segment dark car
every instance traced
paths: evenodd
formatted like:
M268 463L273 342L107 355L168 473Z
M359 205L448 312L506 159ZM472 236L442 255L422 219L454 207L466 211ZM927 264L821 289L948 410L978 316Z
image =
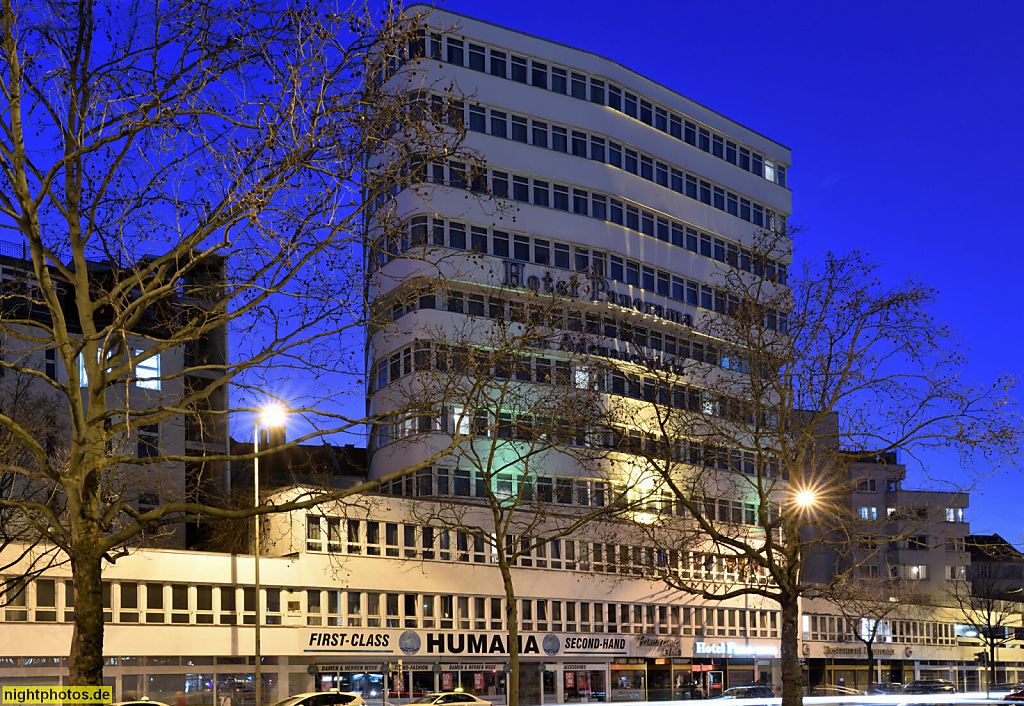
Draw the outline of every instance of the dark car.
M882 682L878 683L874 683L867 689L866 694L870 695L885 694L898 694L905 693L903 684L891 682Z
M722 699L739 699L762 698L774 698L774 692L770 687L763 685L748 685L728 688L715 698Z
M1024 688L1015 688L1015 690L1003 697L1003 700L1012 701L1024 701Z
M957 689L951 681L940 679L926 679L922 680L916 680L904 686L903 693L908 694L933 694L956 693Z

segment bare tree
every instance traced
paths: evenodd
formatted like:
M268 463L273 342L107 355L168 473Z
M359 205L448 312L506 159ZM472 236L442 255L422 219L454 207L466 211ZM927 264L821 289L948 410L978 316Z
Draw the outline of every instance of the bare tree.
M647 515L638 527L664 546L676 546L691 560L680 567L668 567L660 577L668 586L712 600L754 594L777 602L781 612L781 651L784 706L795 706L803 699L798 649L800 597L820 591L821 578L804 575L806 562L818 551L849 552L861 524L849 504L854 465L894 450L912 456L923 447L953 447L967 456L1011 454L1016 450L1020 429L1017 417L1007 411L1002 383L985 389L967 384L959 373L964 364L951 331L930 315L936 293L912 281L892 288L878 282L878 267L859 254L825 255L820 263L808 263L791 282L783 282L775 263L788 253L788 234L765 233L758 237L750 254L723 268L716 277L713 307L694 324L688 358L638 367L632 380L626 378L616 423L639 438L632 453L637 468L651 475L656 488L670 497L663 512ZM740 580L724 583L715 573L689 569L703 562L732 562L743 567Z
M69 662L72 685L99 685L102 677L101 568L149 532L202 517L238 518L285 508L225 508L217 505L228 463L254 454L232 455L225 445L231 413L252 413L267 396L287 403L308 429L292 445L328 431L359 430L367 420L345 414L337 390L361 389L362 361L346 343L363 332L364 225L371 212L386 243L397 223L391 196L418 184L410 163L459 153L461 125L425 119L409 92L422 89L413 24L391 9L377 17L365 9L256 2L238 6L185 2L131 4L117 9L91 0L76 3L3 1L0 10L2 106L0 225L24 243L22 258L7 258L20 275L0 293L5 352L0 369L31 381L33 393L55 399L66 451L52 454L47 430L0 409L2 436L20 444L22 458L7 461L0 512L67 557L75 585L75 622ZM322 382L307 400L277 392L298 375ZM373 486L302 497L289 505L295 509Z
M919 599L907 582L887 577L874 579L845 574L825 589L823 596L852 628L850 635L865 646L869 678L881 682L880 663L876 665L874 650L879 637L884 636L892 620L908 616L914 609Z
M988 667L988 691L996 685L997 649L1015 639L1024 609L1021 599L1019 583L995 575L999 565L982 564L970 567L972 572L971 580L950 581L945 601L954 608L962 620L982 643L984 650L976 655L980 665ZM998 546L986 545L985 551L997 554L994 558L998 562ZM1020 557L1008 553L1003 559L1007 561ZM1009 552L1017 553L1012 548L1008 547Z

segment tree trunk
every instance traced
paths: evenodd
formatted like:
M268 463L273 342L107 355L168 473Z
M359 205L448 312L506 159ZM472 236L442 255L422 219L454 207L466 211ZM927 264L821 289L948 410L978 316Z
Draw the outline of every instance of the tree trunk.
M506 598L506 628L508 640L509 671L507 678L507 706L519 706L519 674L520 670L519 653L518 613L514 586L510 568L506 559L502 555L499 559L499 566Z
M802 672L799 651L799 600L797 595L779 597L781 613L781 668L783 687L781 706L802 706L803 689Z
M87 550L71 556L71 566L74 590L74 620L69 662L70 686L102 686L103 668L103 640L104 632L101 569L102 556ZM76 548L96 544L80 539L74 543Z
M868 688L873 681L877 682L881 680L877 673L875 666L873 647L873 639L870 641L866 642L866 651L868 670Z
M996 684L996 644L993 640L990 644L989 665L989 682L987 692L992 690Z

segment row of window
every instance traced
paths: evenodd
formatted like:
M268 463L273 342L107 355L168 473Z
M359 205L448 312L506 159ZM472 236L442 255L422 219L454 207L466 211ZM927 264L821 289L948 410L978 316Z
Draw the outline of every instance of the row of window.
M661 634L715 636L778 637L777 615L774 611L581 601L567 601L547 599L517 599L519 629L524 631L557 632ZM452 630L505 630L505 600L494 597L326 590L307 590L307 625L383 628L414 628Z
M440 309L455 313L513 323L527 323L550 330L559 340L544 335L543 329L530 333L531 344L534 348L585 352L605 358L621 359L627 358L654 365L680 365L688 359L746 373L750 373L750 361L735 352L725 352L702 340L671 334L653 327L635 326L628 321L556 307L552 309L500 297L445 288L437 290L420 288L414 293L401 293L389 298L389 320L395 321L418 310ZM736 299L724 293L685 279L673 277L671 282L684 284L688 293L691 284L717 313L730 314L739 305ZM788 325L786 313L764 308L764 325L767 329L785 331ZM619 346L611 341L633 344L634 352ZM551 379L532 378L539 382L550 382ZM383 371L377 363L378 378ZM388 383L378 381L378 387Z
M781 186L786 187L786 172L784 166L699 123L599 77L551 64L452 36L444 36L445 50L442 55L442 36L422 30L410 47L410 57L426 56L477 71L541 88L615 109L677 139Z
M435 217L418 216L410 220L409 230L393 234L385 241L378 244L376 262L378 266L414 247L424 245L471 251L479 254L572 271L585 278L596 276L635 287L706 309L713 309L711 288L634 260L602 251L543 238L494 229ZM760 258L749 250L717 237L672 223L671 228L673 242L678 237L687 249L783 284L787 282L788 269L785 264ZM707 294L700 293L701 287L707 289Z
M457 221L449 221L436 217L417 216L411 219L408 232L402 231L380 245L379 250L395 256L412 246L431 245L461 250L470 250L476 253L577 272L588 276L595 275L669 296L668 274L659 270L656 278L653 268L622 256L569 243L470 224ZM656 218L656 233L658 238L708 258L783 284L788 282L787 264L760 255L733 242L666 219ZM684 301L683 295L677 290L673 297ZM648 218L654 215L643 213L644 229Z
M443 115L445 120L457 121L457 125L466 124L471 131L559 152L610 165L743 219L761 226L765 220L758 216L766 207L674 165L668 164L607 137L471 103L468 109L468 124L465 120L465 108L462 102L453 101L446 106L435 105L435 115ZM437 102L442 100L439 96L431 96Z
M626 576L652 576L669 573L682 577L729 583L769 583L764 570L743 557L617 544L608 542L556 538L533 548L508 534L502 543L514 564L521 567L614 574ZM312 553L334 553L415 560L470 563L492 565L497 563L498 542L494 534L485 536L469 532L409 524L348 519L311 514L306 516L306 551ZM709 498L712 507L718 500ZM513 559L512 555L516 550L519 555Z
M379 193L371 205L371 211L375 211L408 185L429 183L481 193L488 192L497 197L590 217L624 226L630 229L697 252L696 246L682 236L685 226L671 221L667 215L648 211L641 205L616 195L611 195L478 165L467 166L464 162L426 163L414 158L409 164L407 178L393 185L388 192ZM786 231L786 217L774 211L703 180L688 176L678 183L674 178L668 185L672 189L751 223L759 229ZM709 257L713 256L701 248L700 253Z
M558 445L610 449L623 453L647 454L652 458L661 458L666 450L662 438L633 429L604 430L592 432L581 426L563 425L528 414L501 412L497 416L485 410L465 411L457 408L436 418L430 415L394 415L383 417L371 431L370 447L376 449L398 441L437 431L454 434L458 424L460 433L493 438L533 442L546 439L553 447ZM788 474L776 457L679 438L673 441L671 451L673 462L756 476L759 470L763 477L788 479ZM438 495L454 494L454 490L439 490Z
M802 619L802 639L807 640L816 640L832 642L855 641L861 638L866 640L871 639L876 643L896 643L946 645L956 644L955 624L930 621L885 618L878 621L866 618L845 618L841 616L810 614L803 614Z
M542 503L586 507L605 507L618 503L635 509L640 512L687 517L689 513L670 491L650 489L646 491L628 490L619 484L582 478L552 477L535 474L528 476L518 473L501 473L492 477L493 493L498 497L514 497L520 494L523 502L537 501ZM479 470L436 468L427 467L405 477L394 480L380 488L383 494L413 498L438 497L472 498L487 499L487 480ZM724 498L705 497L694 500L703 505L704 516L707 520L740 525L759 525L757 503ZM770 507L768 520L773 523L777 515L776 508ZM330 520L336 523L337 538L341 536L340 520Z
M505 630L504 599L493 597L267 587L260 590L266 625L281 625L288 617L312 626L395 628ZM523 598L518 603L521 630L535 631L778 637L777 612L739 609ZM213 624L230 625L255 623L256 595L254 588L150 582L116 581L103 583L104 622L112 623L181 624ZM70 580L41 578L9 584L3 616L7 622L72 622L74 613L73 587ZM244 602L244 612L235 610Z
M196 585L181 583L171 584L127 581L105 582L101 585L104 622L163 624L253 624L255 620L255 590L250 587ZM74 618L74 589L72 580L40 578L29 581L8 578L6 585L4 619L10 622L71 622ZM282 589L269 588L264 591L268 624L280 624Z
M756 422L763 427L776 428L777 420L773 411L736 398L680 383L672 383L658 378L625 373L617 369L590 368L547 357L530 356L511 352L497 352L438 342L420 341L379 360L372 366L375 371L372 390L376 391L408 375L431 372L468 374L475 377L543 384L566 385L643 401L677 409L749 424ZM456 428L452 409L439 416L428 414L416 418L415 427L410 433L440 430L454 432ZM487 420L495 415L483 409L475 413L483 417L481 432L485 435L490 424ZM538 424L538 428L553 427L549 419L548 424ZM405 417L399 417L396 422L405 424ZM517 415L529 417L528 410Z

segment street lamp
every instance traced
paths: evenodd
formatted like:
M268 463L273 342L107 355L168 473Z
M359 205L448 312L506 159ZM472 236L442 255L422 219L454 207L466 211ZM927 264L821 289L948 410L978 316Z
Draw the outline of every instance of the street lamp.
M817 495L813 490L805 489L797 492L794 499L796 504L800 507L806 509L811 507L817 503Z
M260 514L254 514L254 563L255 621L254 647L255 657L255 683L254 687L255 701L255 706L262 706L261 655L261 637L260 633L262 617L260 594L261 589L260 582L259 562L260 554ZM254 417L254 455L253 464L254 474L253 478L254 488L254 509L259 507L260 503L259 474L259 427L261 419L266 427L277 426L283 426L285 418L285 410L280 404L272 404Z

